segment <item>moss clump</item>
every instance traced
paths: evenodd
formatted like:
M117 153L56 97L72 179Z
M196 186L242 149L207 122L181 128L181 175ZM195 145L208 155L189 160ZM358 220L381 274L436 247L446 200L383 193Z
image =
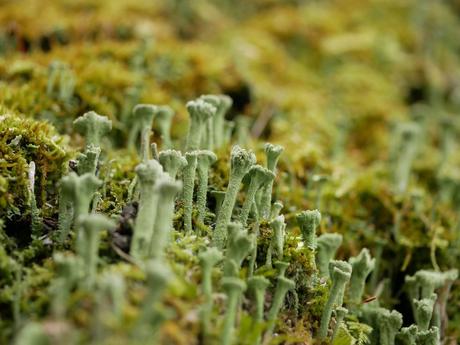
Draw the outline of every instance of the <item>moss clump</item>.
M28 200L28 167L30 162L36 162L35 192L38 207L43 209L48 216L55 211L48 209L46 203L54 204L55 196L57 192L56 185L66 168L64 163L68 160L69 155L65 148L64 138L58 134L49 123L26 118L18 115L7 114L0 116L0 131L2 135L0 139L0 187L2 191L0 198L0 214L5 215L7 221L15 217L23 217L29 209Z
M366 246L377 261L362 297L338 302L327 331L337 337L326 342L364 344L371 331L361 313L373 298L377 306L401 311L406 327L413 319L408 298L403 292L404 277L422 269L443 271L459 265L460 177L454 172L460 161L458 146L460 89L455 77L460 74L458 6L451 1L390 0L386 1L303 1L293 0L223 1L203 0L195 3L175 0L160 0L77 2L28 0L3 4L0 19L0 115L14 111L24 116L0 117L0 222L5 230L0 235L0 343L11 343L22 327L20 321L33 321L24 327L24 334L40 334L61 327L55 338L72 344L70 333L77 332L81 342L116 344L135 343L132 332L149 292L143 268L128 256L138 208L139 188L134 170L140 159L126 141L139 139L132 110L137 103L168 105L175 111L170 142L164 132L169 123L153 120L146 136L156 143L159 150L184 148L187 130L186 101L204 93L227 94L234 100L228 112L206 122L199 149L215 147L218 160L209 172L209 190L194 195L192 205L177 201L174 225L164 258L177 278L167 290L162 305L175 314L163 324L160 344L204 344L198 315L204 300L199 288L202 276L197 257L209 244L230 177L230 149L233 144L256 151L259 165L266 163L262 148L265 140L284 147L272 193L255 194L262 212L248 208L248 186L243 178L230 219L248 219L248 233L259 234L256 257L246 258L237 277L262 276L272 284L266 289L264 310L268 312L277 292L277 259L291 263L284 273L297 287L288 292L277 319L272 343L317 343L319 322L331 288L331 280L316 273L314 241L304 245L294 221L296 213L317 208L323 214L318 233L342 233L344 243L335 254L340 261L356 255ZM65 174L65 158L47 141L56 142L65 155L64 140L35 120L48 120L63 135L73 135L72 150L83 146L71 123L77 116L91 110L107 115L114 124L97 163L90 169L102 182L90 211L102 213L119 222L116 230L101 232L96 289L87 291L76 285L60 304L47 289L60 280L59 273L54 278L53 251L71 250L80 230L75 226L64 243L54 243L57 213L56 180ZM218 342L226 307L218 266L212 273L212 304L209 343ZM453 281L447 307L449 324L441 323L441 340L446 343L460 334L459 283ZM274 234L269 225L267 199L284 204L281 213L287 224L284 250L272 251ZM253 300L245 293L238 317L238 344L251 342ZM126 285L125 293L115 302L106 283L106 274L117 274ZM423 133L410 145L397 135L402 123L413 123ZM34 164L38 167L34 192L36 202L30 202L27 173ZM52 311L54 303L65 305L68 314L57 318ZM29 236L38 217L42 222L43 236ZM207 95L199 98L217 106L215 96ZM22 135L8 132L29 127L35 128ZM403 171L402 181L395 181L395 169ZM115 304L121 313L110 313ZM194 229L185 235L184 226ZM450 291L436 291L446 297Z

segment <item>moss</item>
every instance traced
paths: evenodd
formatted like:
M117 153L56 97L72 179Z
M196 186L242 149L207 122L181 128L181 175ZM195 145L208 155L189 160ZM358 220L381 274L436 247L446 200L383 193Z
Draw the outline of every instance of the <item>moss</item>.
M389 1L305 2L293 1L221 2L205 1L190 6L179 1L152 3L146 0L134 3L101 1L96 4L49 1L38 8L33 0L27 0L28 7L11 1L3 6L0 16L0 114L0 132L0 223L0 305L8 314L0 322L0 343L12 340L12 304L17 272L23 272L24 290L22 301L24 316L39 319L45 328L51 327L47 315L47 285L55 271L48 259L54 248L52 232L56 229L56 183L65 171L73 150L83 147L83 139L73 132L73 119L90 109L106 115L113 121L113 130L104 144L97 175L104 182L96 211L120 220L117 231L101 235L101 271L114 270L126 279L128 292L122 323L98 314L98 297L78 288L69 296L69 317L61 323L80 334L86 343L100 330L107 343L128 343L146 288L142 270L126 258L137 205L128 192L139 157L124 147L132 122L132 107L138 103L170 104L176 113L172 130L172 146L182 148L187 127L184 102L207 93L228 93L235 101L225 120L232 120L242 115L253 125L247 146L256 150L261 164L263 140L283 145L287 151L280 161L272 198L285 204L282 212L288 225L283 258L290 263L286 276L296 282L296 295L289 293L277 324L279 335L273 343L312 342L331 283L316 278L312 252L301 246L293 215L302 210L319 207L324 216L320 232L339 232L345 239L336 256L344 260L368 246L374 255L382 250L381 266L366 290L372 295L384 289L378 297L380 305L406 310L406 302L401 295L403 276L422 268L453 268L459 261L457 177L445 170L458 165L459 156L455 147L444 158L445 116L452 117L449 127L457 136L455 115L458 111L458 88L453 79L459 73L457 5L445 2ZM216 213L215 200L208 194L204 224L194 221L200 236L183 234L183 205L177 201L173 237L166 259L179 277L168 292L164 303L176 313L162 328L162 342L180 344L198 343L199 325L196 315L201 302L198 288L201 276L195 255L208 246ZM392 180L393 126L408 120L418 122L424 132L419 156L415 158L406 195L395 195ZM44 224L43 237L30 241L30 215L27 193L27 164L33 160L37 166L35 194ZM75 89L65 98L55 91L46 93L51 62L63 63L75 78ZM229 145L218 152L218 161L210 173L210 190L225 191L229 177ZM267 223L261 222L256 271L273 281L277 271L263 266L272 234ZM458 318L459 286L455 282L448 305L450 322L447 334L453 338L459 335ZM352 314L343 327L359 344L368 331ZM226 305L218 292L212 320L219 320ZM245 305L241 316L242 334L252 327ZM244 188L238 196L233 219L237 219L245 197ZM163 149L158 129L154 122L152 139ZM214 271L215 291L220 291L218 270ZM57 249L72 249L73 237ZM320 189L314 178L327 177ZM220 327L216 326L212 340L217 340ZM274 290L270 288L266 299L269 304ZM393 235L398 224L400 237Z
M58 135L52 126L44 122L37 121L17 115L6 114L1 116L0 130L3 134L0 143L1 157L0 164L1 182L3 190L0 212L6 215L7 219L20 216L28 211L27 181L28 162L35 161L37 171L35 189L38 206L42 208L46 203L54 204L57 192L56 187L58 181L66 169L65 164L70 154L66 151L64 138ZM50 211L45 208L50 215Z

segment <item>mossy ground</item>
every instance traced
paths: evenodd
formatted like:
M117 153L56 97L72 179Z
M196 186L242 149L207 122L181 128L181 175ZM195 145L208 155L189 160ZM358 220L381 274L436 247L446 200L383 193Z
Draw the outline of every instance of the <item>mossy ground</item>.
M82 339L104 339L108 344L127 343L130 323L135 321L145 289L143 273L125 261L111 234L104 235L101 247L101 272L113 270L122 273L128 283L128 295L122 324L97 308L97 298L77 290L68 299L68 320L51 319L48 287L56 272L51 256L56 247L52 240L57 228L57 182L68 169L68 163L83 146L83 139L72 130L72 120L91 109L112 119L113 129L105 143L99 171L104 184L99 211L117 218L129 203L127 190L139 159L135 151L126 150L133 106L138 103L170 104L176 112L172 135L178 146L187 132L185 102L201 94L226 93L235 101L227 119L243 116L251 120L251 145L262 162L262 142L269 141L285 146L275 184L274 199L283 201L288 230L285 253L292 263L287 274L298 282L298 311L291 295L279 323L280 343L311 343L327 292L327 281L314 291L301 285L309 280L308 253L295 251L299 234L293 215L299 210L319 208L324 216L320 232L339 232L345 236L337 257L346 259L367 246L375 256L381 246L382 263L376 282L385 289L378 297L381 305L402 311L406 325L413 321L403 289L404 277L422 268L442 269L460 268L460 200L460 176L455 171L459 163L459 60L460 10L454 2L408 1L256 1L252 2L204 1L190 3L178 1L140 2L85 1L79 2L30 0L2 5L0 41L0 236L0 342L7 343L26 320L41 320L53 332L78 335ZM197 344L200 273L196 253L207 244L202 237L182 235L180 204L175 218L176 240L167 254L177 278L164 300L176 315L164 325L162 335L166 344ZM394 151L398 123L416 121L423 131L407 192L403 196L394 190ZM35 192L45 226L41 237L31 239L27 170L30 160L37 165ZM450 327L446 335L449 340L460 336L460 285L453 285L449 307ZM228 176L228 147L221 152L209 184L212 190L224 190ZM69 75L49 90L50 67L53 60L63 62ZM251 338L248 314L241 315L239 340ZM361 326L348 319L347 330L358 339ZM132 217L127 216L125 234L129 237ZM452 134L452 147L447 150L443 140ZM259 252L262 260L266 244L262 239ZM294 325L292 313L303 315ZM69 96L60 92L62 87L71 88ZM327 176L324 185L313 177ZM376 291L372 285L365 294L372 296ZM152 140L162 146L161 138L153 135ZM70 242L58 249L71 250ZM262 225L262 236L269 227Z

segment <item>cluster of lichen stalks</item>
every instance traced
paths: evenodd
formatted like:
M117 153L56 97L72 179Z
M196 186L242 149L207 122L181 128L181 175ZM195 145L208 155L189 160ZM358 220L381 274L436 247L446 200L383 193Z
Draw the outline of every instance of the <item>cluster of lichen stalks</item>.
M215 327L215 286L220 286L226 296L225 312L219 323L219 344L238 344L235 334L244 295L249 298L253 325L252 344L268 344L273 338L287 293L296 289L296 283L285 274L290 264L284 257L286 226L285 219L281 212L283 205L277 201L272 203L272 192L278 160L283 150L281 146L265 144L266 166L257 165L255 153L237 146L232 147L227 191L212 192L216 201L215 224L207 224L208 187L209 171L218 158L212 150L227 144L228 139L224 124L225 114L231 105L231 99L226 96L205 95L187 103L190 125L185 147L182 152L173 149L169 134L173 113L170 107L140 104L134 108L133 138L140 136L141 163L135 168L136 176L129 187L129 198L139 203L130 246L130 260L144 271L148 290L141 311L132 331L133 340L148 339L149 343L156 343L161 324L171 316L171 311L162 304L162 298L174 276L165 254L172 237L175 208L181 207L185 235L206 236L201 230L203 226L211 228L209 246L199 254L203 302L200 313L201 337L204 343L212 343L211 329ZM394 345L397 338L403 344L439 344L449 287L457 277L457 271L439 272L423 270L405 279L416 324L402 328L402 314L379 307L377 300L366 304L362 302L366 280L376 264L366 248L347 262L333 259L342 241L341 234L327 233L317 237L316 231L322 217L318 210L306 210L295 215L301 234L301 244L296 250L306 252L315 273L308 283L311 287L331 280L329 293L322 311L319 330L312 336L322 341L333 342L340 332L346 332L345 319L353 316L372 327L371 344ZM58 242L65 243L71 236L76 256L57 252L53 257L59 274L51 283L53 315L58 318L66 317L67 300L74 288L110 294L112 303L112 312L116 318L121 319L126 286L121 275L113 274L98 275L98 255L101 232L115 228L116 223L104 215L95 212L102 196L98 191L103 182L98 178L98 163L101 150L101 140L111 129L111 121L93 112L88 112L74 121L74 128L86 138L86 149L77 157L75 171L62 178L60 184ZM264 267L256 267L261 223L269 224L271 237L264 266L276 269L277 276L271 281L261 273ZM51 340L39 322L26 324L17 338L17 344L36 344L39 339L46 343ZM42 222L34 195L34 163L30 162L30 199L33 235L39 235ZM159 153L156 144L149 145L153 121L159 121L163 148ZM236 207L238 194L242 183L245 187L242 207ZM215 269L222 271L220 283L212 282Z

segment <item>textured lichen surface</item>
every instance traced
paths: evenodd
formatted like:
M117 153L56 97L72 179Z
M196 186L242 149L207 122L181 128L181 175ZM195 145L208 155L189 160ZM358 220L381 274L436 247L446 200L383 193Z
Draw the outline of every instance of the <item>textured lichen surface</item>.
M460 108L460 6L454 1L407 0L287 1L164 0L160 1L49 1L27 0L1 3L0 12L0 343L45 344L455 344L460 334L460 287L456 270L460 268L460 125L458 115Z

